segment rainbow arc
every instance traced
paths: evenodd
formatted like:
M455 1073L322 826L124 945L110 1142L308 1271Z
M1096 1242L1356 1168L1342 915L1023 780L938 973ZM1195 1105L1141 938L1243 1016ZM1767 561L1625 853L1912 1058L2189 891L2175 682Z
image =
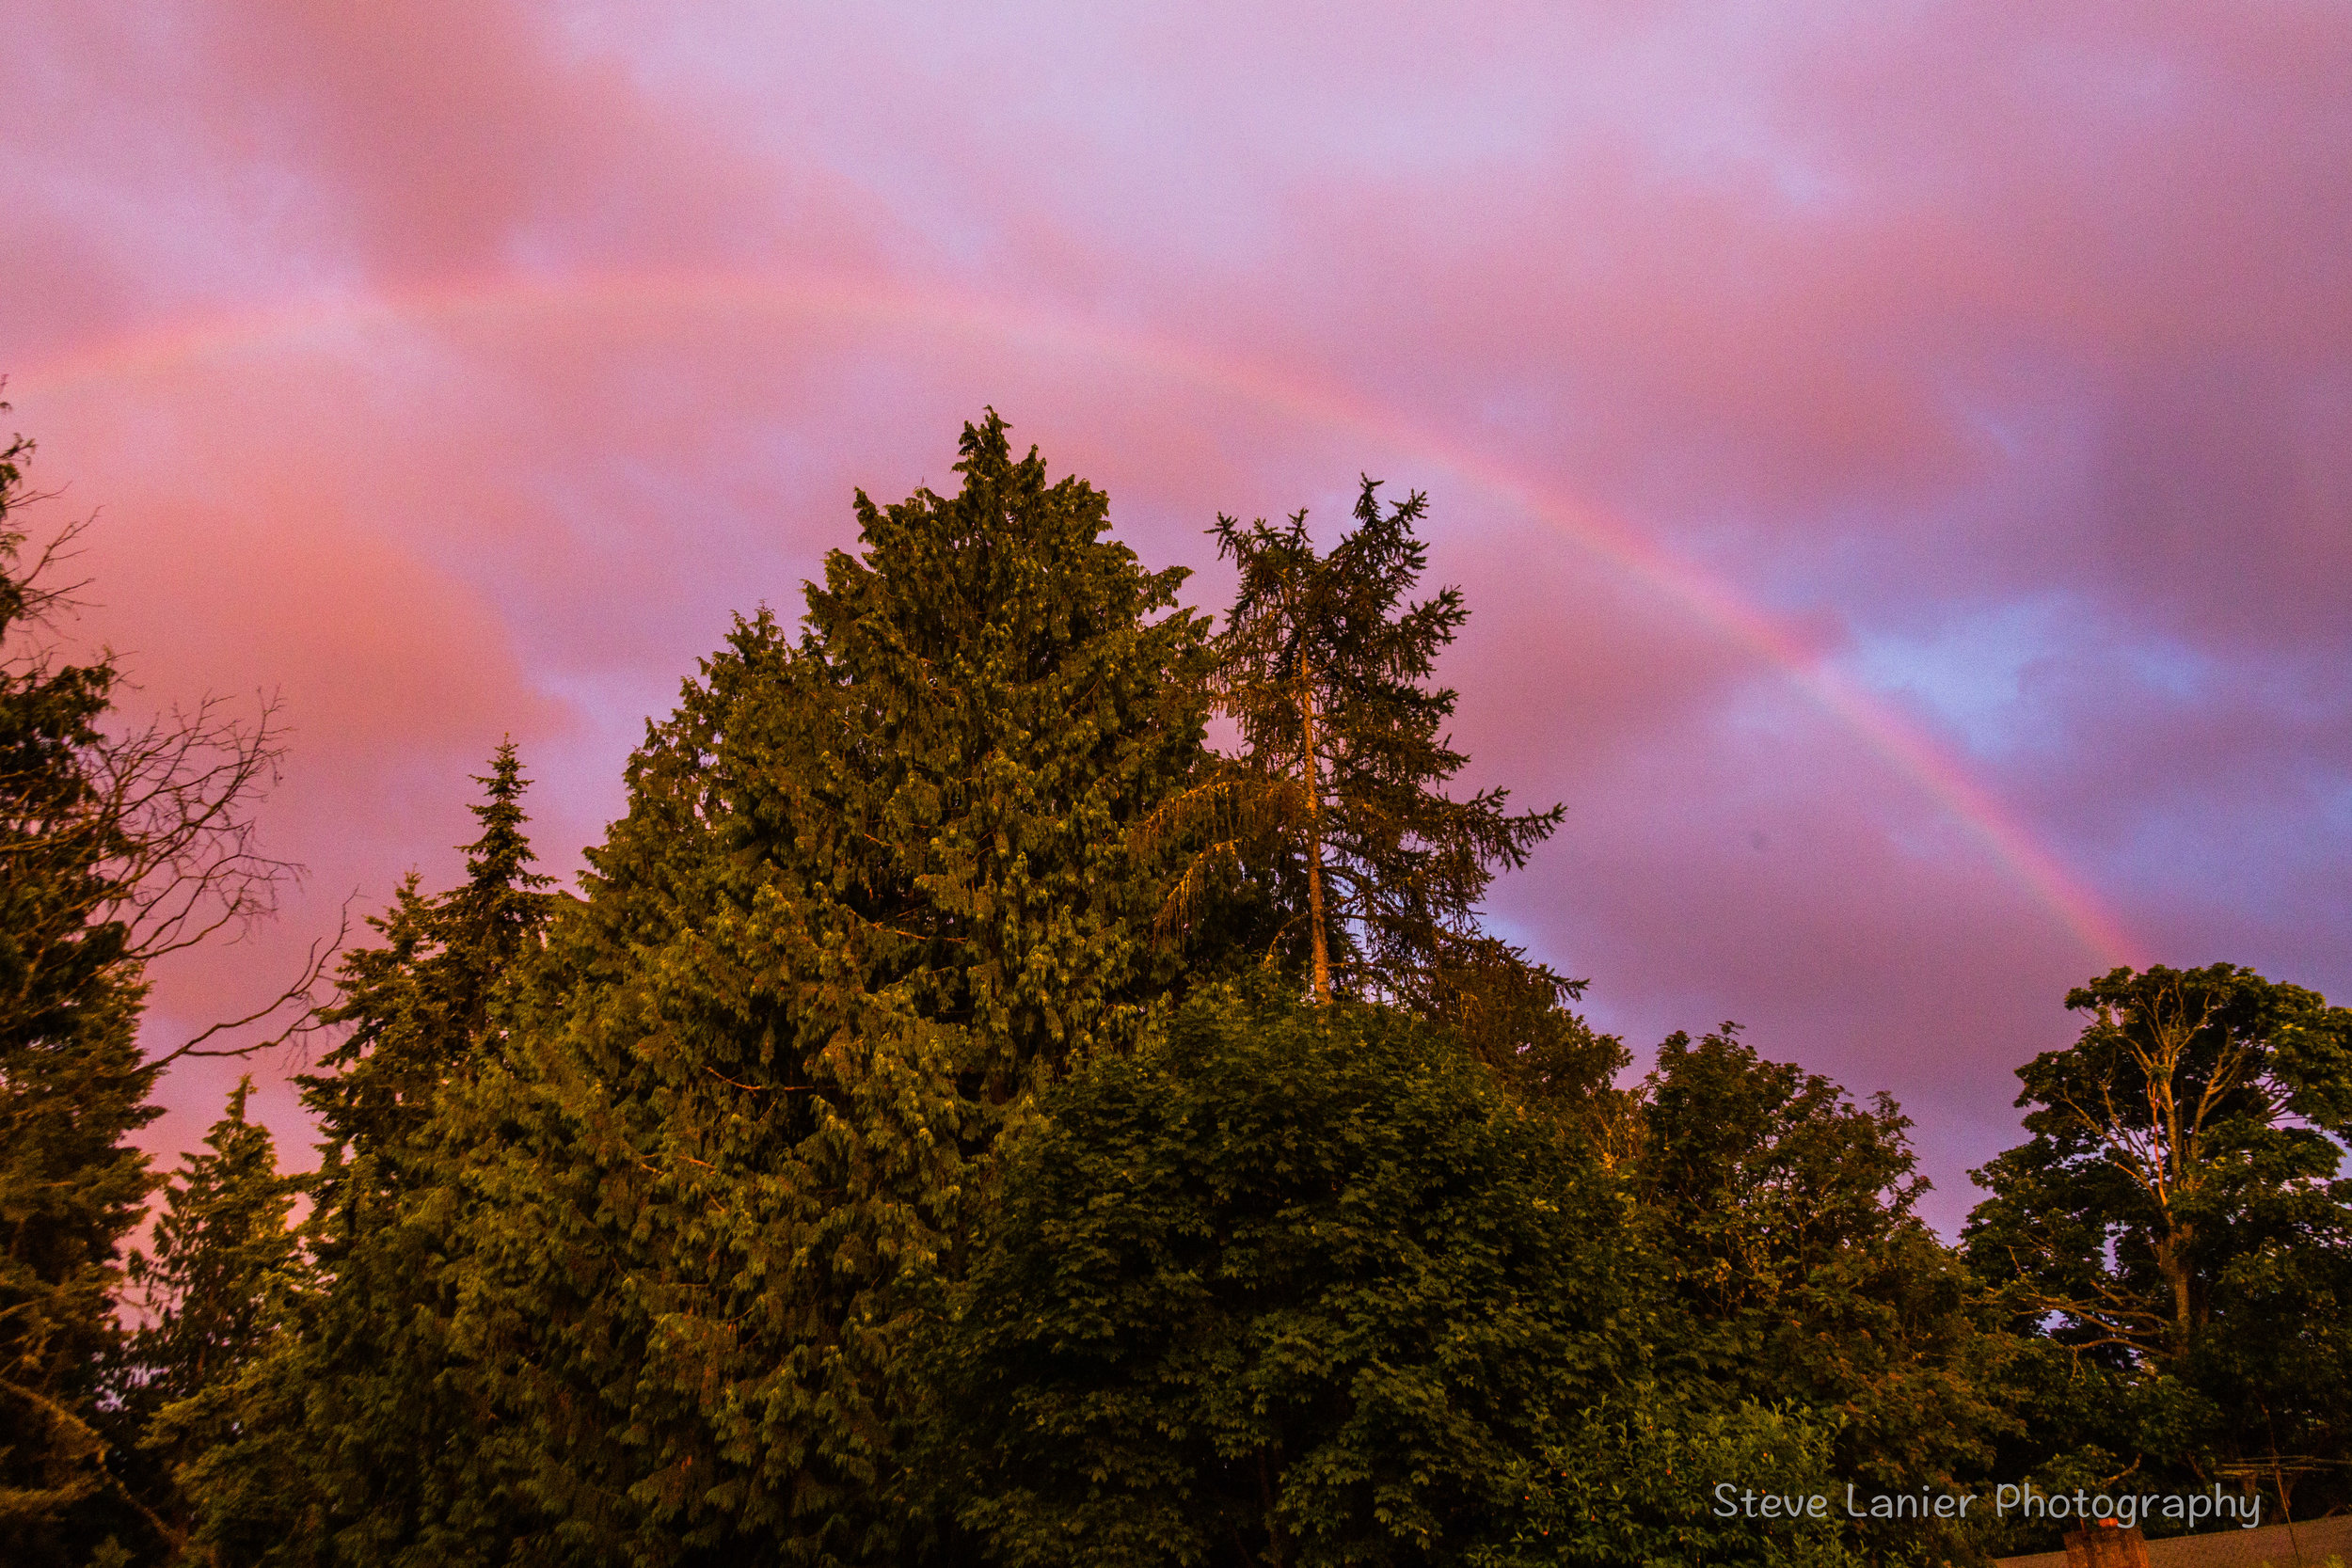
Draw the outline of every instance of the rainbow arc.
M1550 530L1598 561L1645 585L1739 647L1768 663L1968 831L2102 964L2137 963L2137 947L2099 900L1945 748L1876 696L1808 651L1788 628L1704 569L1673 557L1624 520L1355 394L1231 356L1211 354L1166 338L941 289L846 279L803 279L694 272L638 272L579 277L470 279L379 296L326 297L101 341L17 373L15 390L55 394L110 389L226 357L282 353L374 327L515 326L531 318L589 313L629 316L651 324L685 311L742 320L818 320L935 333L993 345L1026 345L1111 363L1356 440L1452 475L1491 500Z

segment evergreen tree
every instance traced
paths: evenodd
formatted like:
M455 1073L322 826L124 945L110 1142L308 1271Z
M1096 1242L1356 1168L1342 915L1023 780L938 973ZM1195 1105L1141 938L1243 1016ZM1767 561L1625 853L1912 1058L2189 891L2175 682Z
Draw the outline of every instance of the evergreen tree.
M187 1476L206 1453L235 1434L234 1386L241 1375L265 1354L283 1323L287 1301L305 1287L306 1261L290 1218L305 1181L279 1174L270 1130L246 1117L252 1083L248 1075L232 1090L223 1117L207 1132L204 1153L191 1155L167 1186L165 1207L155 1225L151 1251L132 1251L126 1270L134 1300L146 1320L126 1347L119 1396L145 1428L141 1440L174 1483ZM175 1526L183 1530L189 1505L184 1498L174 1501Z
M1205 879L1216 861L1239 862L1253 841L1272 837L1274 897L1284 920L1277 939L1304 959L1318 1001L1339 990L1430 1005L1450 990L1457 1001L1476 998L1464 983L1492 974L1499 962L1552 985L1552 1005L1565 1006L1573 990L1478 932L1473 912L1498 867L1518 867L1561 820L1564 808L1512 816L1502 788L1455 801L1442 790L1468 760L1443 733L1458 694L1426 687L1438 655L1468 617L1455 588L1416 604L1407 600L1426 564L1426 548L1413 534L1427 504L1420 493L1384 511L1368 478L1355 510L1356 528L1326 556L1317 556L1301 511L1282 529L1219 516L1218 549L1240 569L1235 599L1219 643L1219 703L1240 726L1245 752L1228 777L1200 784L1175 809L1233 824L1173 893L1180 899Z
M103 1371L120 1349L112 1296L121 1275L117 1248L139 1220L154 1180L128 1136L160 1114L148 1100L164 1067L185 1055L241 1055L257 1047L221 1043L222 1033L304 1002L315 967L246 1019L225 1022L149 1060L136 1042L148 962L265 912L284 866L255 854L248 808L280 756L266 709L258 726L241 726L212 701L143 725L119 723L111 706L118 675L110 657L59 662L50 624L71 602L44 578L77 531L70 527L29 564L11 514L28 499L21 482L31 444L20 438L0 449L0 1559L16 1565L83 1560L109 1540L114 1552L157 1546L170 1530L122 1481L117 1418L96 1405Z
M341 967L339 998L321 1017L348 1030L301 1085L326 1136L308 1234L322 1277L274 1357L251 1370L235 1394L243 1436L198 1465L189 1481L202 1507L195 1541L224 1562L441 1563L492 1559L517 1527L481 1459L481 1436L496 1417L452 1338L457 1255L469 1231L462 1148L444 1113L444 1100L501 1050L501 994L536 951L550 901L525 832L525 779L513 743L499 747L475 813L482 835L466 847L468 880L448 894L425 895L412 872L384 915L370 919L382 943L351 953Z
M149 1101L155 1070L142 1061L135 1033L146 985L121 910L120 866L134 847L93 760L116 675L109 663L56 664L26 639L51 603L18 555L24 536L8 523L30 445L20 439L0 451L0 1560L27 1565L69 1560L115 1529L136 1536L139 1510L108 1468L93 1401L102 1362L117 1342L112 1296L120 1275L115 1249L139 1219L152 1179L128 1135L160 1114Z
M486 1075L470 1100L516 1141L479 1172L481 1229L469 1253L467 1343L503 1372L501 1457L524 1467L549 1525L527 1548L544 1560L905 1561L921 1549L903 1454L915 1421L907 1358L961 1263L997 1131L1056 1064L1131 1044L1175 973L1148 929L1161 893L1129 848L1134 828L1200 755L1205 630L1172 606L1180 572L1144 573L1128 550L1105 540L1103 495L1012 454L993 413L961 438L961 491L882 508L858 496L863 555L831 554L796 643L766 611L741 623L629 764L629 812L592 857L584 901L559 918L518 1066Z
M468 880L448 894L425 896L413 872L397 891L391 911L370 921L384 943L350 954L339 974L339 1002L323 1011L322 1022L349 1030L320 1061L326 1070L302 1078L305 1100L326 1133L335 1177L320 1190L320 1207L338 1217L326 1233L329 1248L343 1244L398 1214L405 1197L438 1185L440 1153L424 1134L447 1083L469 1072L490 1029L498 989L537 942L548 910L548 877L533 870L521 799L529 784L511 740L497 748L490 775L475 776L485 799L471 807L482 835L465 847Z

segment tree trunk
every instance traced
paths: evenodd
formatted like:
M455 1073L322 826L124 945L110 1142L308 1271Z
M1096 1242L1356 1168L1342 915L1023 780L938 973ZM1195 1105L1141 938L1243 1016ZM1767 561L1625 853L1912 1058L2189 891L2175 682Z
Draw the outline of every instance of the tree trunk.
M1257 1454L1257 1470L1267 1539L1265 1560L1273 1568L1285 1568L1287 1560L1286 1543L1276 1512L1276 1497L1265 1450L1262 1448Z
M1302 650L1299 666L1303 770L1308 810L1307 858L1312 973L1312 996L1317 1005L1328 1004L1331 994L1322 869L1321 797L1316 745L1312 671Z
M2173 1313L2173 1354L2185 1359L2190 1349L2193 1329L2190 1271L2186 1256L2191 1237L2187 1227L2173 1227L2153 1246L2158 1270L2170 1291Z

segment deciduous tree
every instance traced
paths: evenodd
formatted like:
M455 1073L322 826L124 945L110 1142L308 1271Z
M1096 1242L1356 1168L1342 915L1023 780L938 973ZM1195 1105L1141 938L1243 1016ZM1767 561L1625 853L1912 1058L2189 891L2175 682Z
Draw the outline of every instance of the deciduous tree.
M1807 1410L1832 1441L1833 1472L1867 1492L1953 1488L1987 1474L1998 1441L2013 1429L2003 1375L2013 1348L1980 1318L1966 1273L1914 1212L1924 1187L1907 1134L1911 1122L1886 1096L1858 1106L1826 1077L1760 1058L1729 1025L1695 1042L1679 1033L1666 1041L1642 1090L1641 1148L1631 1166L1677 1325L1661 1337L1658 1376L1672 1399L1697 1409L1750 1404ZM1956 1535L1907 1525L1864 1531L1869 1550L1959 1550Z
M1645 1327L1628 1305L1639 1283L1612 1188L1579 1145L1515 1101L1442 1030L1396 1011L1343 1000L1314 1007L1265 986L1201 993L1180 1014L1165 1042L1136 1056L1095 1056L1045 1096L1009 1159L1003 1205L938 1361L942 1426L933 1461L964 1520L1006 1564L1440 1562L1508 1538L1523 1513L1534 1455L1631 1368Z
M1973 1213L1964 1240L1977 1269L2005 1286L2021 1329L2048 1335L2096 1369L2142 1386L2130 1398L2171 1411L2130 1433L2101 1432L2106 1447L2199 1475L2217 1465L2275 1486L2300 1462L2329 1497L2345 1497L2343 1462L2352 1459L2352 1182L2341 1178L2342 1141L2352 1129L2352 1014L2313 992L2226 963L2197 969L2119 969L2068 994L2068 1006L2089 1016L2077 1041L2019 1069L2027 1139L1976 1174L1991 1195Z

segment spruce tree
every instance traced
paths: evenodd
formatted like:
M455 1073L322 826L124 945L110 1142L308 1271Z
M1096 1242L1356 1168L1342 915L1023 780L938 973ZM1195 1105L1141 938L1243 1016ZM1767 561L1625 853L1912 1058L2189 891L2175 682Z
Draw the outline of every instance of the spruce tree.
M444 1100L500 1050L503 993L536 950L550 901L525 832L525 779L513 743L499 747L474 812L482 835L466 848L468 879L456 890L428 896L412 872L387 912L369 921L383 941L343 959L337 998L321 1019L346 1031L302 1084L305 1101L326 1133L308 1232L321 1279L271 1361L251 1370L237 1394L243 1437L208 1457L189 1477L201 1507L195 1541L222 1561L441 1562L492 1558L515 1530L509 1507L479 1466L482 1431L495 1420L472 1371L453 1345L456 1254L469 1233L461 1138L446 1122Z
M337 1176L321 1189L320 1208L338 1216L326 1233L329 1247L371 1229L380 1208L388 1220L407 1192L432 1186L437 1154L424 1132L451 1076L466 1074L484 1041L500 985L536 942L548 911L549 879L534 870L521 799L529 784L511 739L496 749L490 774L474 777L485 797L471 807L482 835L466 847L467 881L445 895L426 896L413 872L397 891L392 910L369 921L385 941L348 956L339 976L339 1000L322 1013L322 1022L349 1030L320 1060L324 1070L302 1078L305 1100L326 1133Z
M118 1391L126 1408L146 1419L140 1442L181 1495L171 1503L175 1528L183 1529L192 1501L180 1485L210 1450L234 1436L238 1419L235 1386L283 1329L288 1302L306 1286L307 1261L290 1220L304 1180L278 1173L273 1134L246 1115L253 1081L242 1078L199 1152L169 1180L149 1250L133 1250L127 1269L132 1303L146 1319L126 1346Z
M1458 694L1427 686L1438 655L1469 615L1456 588L1417 603L1408 599L1426 565L1426 549L1414 531L1427 506L1421 493L1383 510L1375 481L1364 480L1352 530L1326 557L1317 555L1301 510L1282 528L1220 516L1214 533L1240 578L1220 646L1219 703L1239 724L1245 750L1235 776L1197 789L1194 800L1226 802L1232 819L1271 829L1278 904L1285 911L1287 945L1304 958L1317 1001L1343 990L1365 996L1429 1002L1450 971L1459 984L1514 953L1479 936L1474 911L1498 867L1517 868L1562 819L1563 809L1511 815L1502 788L1454 800L1442 788L1468 761L1444 732ZM1238 859L1248 833L1222 841ZM1555 979L1555 1003L1572 993Z
M517 1141L481 1171L483 1231L469 1253L468 1343L504 1372L504 1458L525 1466L548 1528L527 1544L535 1557L606 1561L908 1561L924 1550L903 1458L919 1414L909 1366L991 1182L993 1137L1056 1064L1132 1044L1174 973L1149 928L1161 892L1131 849L1132 830L1200 760L1206 628L1172 605L1181 572L1149 573L1104 533L1105 498L1012 452L994 413L964 431L956 496L924 490L886 509L857 496L863 551L829 555L795 641L765 610L741 622L629 763L629 812L592 855L584 900L559 917L518 1068L485 1077L473 1100Z

